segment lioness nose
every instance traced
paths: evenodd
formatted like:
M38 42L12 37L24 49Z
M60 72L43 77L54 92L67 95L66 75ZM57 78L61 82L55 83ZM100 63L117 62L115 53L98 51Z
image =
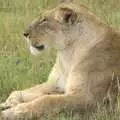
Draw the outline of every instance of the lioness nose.
M29 35L29 33L24 33L23 35L26 37L30 36Z

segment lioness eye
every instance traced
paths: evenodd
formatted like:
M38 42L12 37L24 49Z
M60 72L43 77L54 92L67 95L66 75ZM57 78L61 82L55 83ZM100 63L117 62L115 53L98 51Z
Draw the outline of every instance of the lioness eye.
M43 18L41 21L41 23L47 22L47 18Z
M45 17L42 22L48 21L47 20Z

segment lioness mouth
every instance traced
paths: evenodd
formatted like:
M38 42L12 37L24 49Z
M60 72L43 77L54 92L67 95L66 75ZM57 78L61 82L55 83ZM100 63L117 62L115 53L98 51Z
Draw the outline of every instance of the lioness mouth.
M33 47L40 51L43 50L44 50L45 46L43 45L33 45Z

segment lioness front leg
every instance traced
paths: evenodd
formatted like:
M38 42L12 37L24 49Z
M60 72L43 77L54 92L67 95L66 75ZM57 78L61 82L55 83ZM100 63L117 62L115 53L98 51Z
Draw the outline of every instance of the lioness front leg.
M59 94L62 92L60 91L56 88L56 80L59 78L60 74L60 69L57 68L60 68L59 64L59 60L57 56L56 62L48 78L48 81L44 83L30 88L25 90L12 92L8 98L5 102L5 103L0 104L0 109L2 109L2 110L10 108L17 105L18 104L30 101L37 98L38 97L39 97L50 94Z
M47 83L45 83L38 85L35 86L31 88L21 91L16 91L12 92L8 98L4 103L0 104L0 109L2 110L10 108L16 105L21 103L30 101L37 98L38 97L49 94L56 94L58 92L55 86L56 85L51 84L46 82Z
M10 109L6 110L2 112L2 116L4 119L5 120L18 120L23 119L21 120L27 119L27 120L40 119L50 117L53 115L55 115L57 113L67 111L73 111L78 110L82 112L92 105L92 100L87 98L86 96L82 96L78 94L64 94L60 95L48 95L41 97L43 98L38 98L35 100L31 101L27 103L20 104L17 106Z
M2 110L10 108L17 105L18 104L30 101L37 98L38 97L39 97L50 94L58 94L62 92L60 91L56 88L56 81L60 75L58 74L60 74L60 70L57 68L61 67L59 65L58 57L56 60L56 62L48 78L48 81L42 84L38 85L35 86L25 90L12 92L8 98L4 103L0 104L0 109Z

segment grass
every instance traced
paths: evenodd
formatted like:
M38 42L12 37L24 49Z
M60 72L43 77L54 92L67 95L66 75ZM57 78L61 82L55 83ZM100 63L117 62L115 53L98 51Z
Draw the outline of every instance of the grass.
M35 0L37 1L31 0L0 0L0 102L4 101L10 93L11 91L19 89L24 89L29 87L47 80L48 75L54 62L55 55L50 51L46 51L41 55L37 57L32 56L29 51L26 42L23 37L22 33L23 33L25 27L29 23L38 15L40 10L45 8L52 7L56 6L58 1L56 0ZM117 0L80 0L84 3L95 13L106 21L106 23L112 26L119 28L120 24L120 2ZM100 111L95 114L91 116L90 120L116 120L120 119L119 112L119 108L118 106L115 113L109 113L105 110ZM80 117L80 116L73 118L72 115L66 117L62 114L61 117L57 119L60 120L80 120ZM83 120L83 118L81 118L81 120ZM76 1L79 2L79 0Z

